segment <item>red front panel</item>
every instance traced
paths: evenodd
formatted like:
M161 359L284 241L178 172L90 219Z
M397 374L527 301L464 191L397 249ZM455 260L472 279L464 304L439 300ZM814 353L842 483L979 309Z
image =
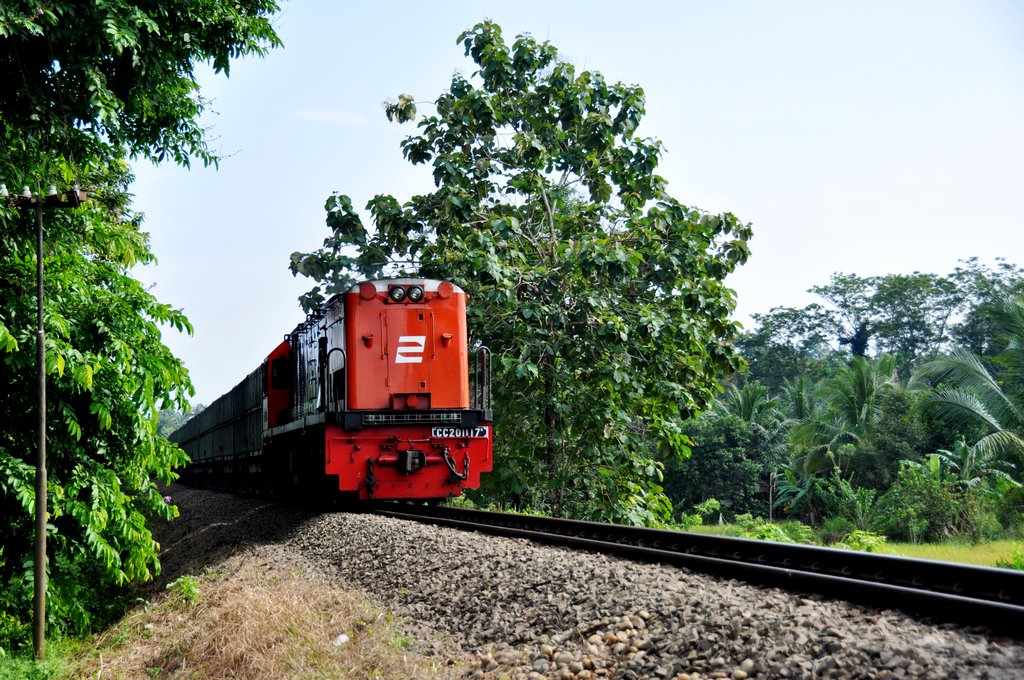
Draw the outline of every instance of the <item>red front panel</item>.
M395 303L388 301L386 288L369 299L356 291L345 296L346 343L348 359L348 406L349 410L469 408L465 294L456 291L444 299L435 291L427 291L423 301L418 303Z
M433 323L433 312L422 305L409 306L391 305L384 313L384 319L388 394L419 395L425 397L431 394L430 369L436 359Z
M345 432L339 425L327 425L325 435L325 472L338 477L339 491L358 492L360 499L419 498L441 498L460 495L463 490L480 487L480 474L493 468L492 451L493 427L488 423L475 428L460 428L443 425L368 427L356 432ZM424 454L424 466L412 472L403 471L401 463L411 449ZM459 480L454 473L466 472L467 457L469 462L467 479ZM369 487L371 468L367 461L372 461L373 491Z

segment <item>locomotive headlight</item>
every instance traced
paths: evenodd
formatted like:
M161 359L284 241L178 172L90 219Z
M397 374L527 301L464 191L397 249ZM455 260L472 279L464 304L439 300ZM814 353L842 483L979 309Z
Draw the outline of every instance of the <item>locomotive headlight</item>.
M392 302L399 303L405 300L407 293L406 289L400 286L393 286L389 291L388 295Z
M414 303L422 301L424 296L424 291L422 287L414 285L409 287L407 291L408 299L409 301Z

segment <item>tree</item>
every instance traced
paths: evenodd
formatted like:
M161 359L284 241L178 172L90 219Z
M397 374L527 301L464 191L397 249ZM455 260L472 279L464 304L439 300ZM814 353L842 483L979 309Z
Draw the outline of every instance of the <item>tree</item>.
M1000 259L991 267L980 264L976 258L969 258L948 277L954 281L965 297L967 310L952 327L951 333L954 344L980 357L993 357L1003 349L1002 341L999 337L1000 331L995 319L1001 301L1024 295L1024 269Z
M810 373L816 380L826 377L844 356L843 347L853 356L871 357L886 353L896 358L899 372L905 377L913 366L946 350L955 337L991 347L994 329L986 320L997 291L1009 291L1022 287L1021 270L1000 261L995 271L980 265L973 258L948 276L920 273L863 277L853 274L834 273L828 284L810 288L823 299L802 308L776 307L765 314L753 315L757 326L743 336L738 344L743 355L750 362L750 375L775 390L799 373Z
M757 327L743 333L735 344L748 364L747 375L775 391L781 390L786 381L805 374L818 381L831 374L841 363L843 355L830 343L835 342L836 331L822 306L813 304L801 309L776 306L764 314L751 315Z
M55 211L46 215L45 304L48 448L49 561L48 618L59 627L81 631L110 607L109 586L149 577L160 569L148 520L174 516L177 510L163 501L156 483L170 481L186 457L157 433L160 408L186 409L192 389L185 369L161 342L161 327L192 331L184 314L159 301L130 275L133 267L154 260L147 237L130 205L128 155L187 163L191 157L214 163L198 119L203 107L193 73L194 62L207 60L226 73L229 60L278 44L266 15L277 6L272 2L206 3L181 0L165 3L67 1L52 3L5 2L0 8L0 177L12 186L81 185L89 191L91 201L74 211ZM0 203L0 404L6 417L0 437L0 538L0 647L16 646L24 637L32 585L22 568L31 558L36 443L35 366L35 226L33 218Z
M924 404L926 408L958 425L981 425L986 433L970 447L983 459L994 453L1005 458L1024 457L1024 439L1020 434L1024 426L1024 408L1009 396L997 379L979 358L963 348L956 348L947 356L925 363L914 375L910 386L923 389L931 388L925 396ZM993 320L1006 346L1000 357L1012 375L1019 375L1024 366L1024 297L1001 300L992 311Z
M1013 465L996 457L995 452L991 450L985 451L976 446L968 446L964 439L957 439L952 450L941 449L932 455L951 480L954 490L963 491L979 489L984 493L997 493L1002 490L1021 486L1012 477Z
M685 432L693 442L693 454L686 460L670 462L666 465L664 487L677 509L688 508L710 498L724 499L721 504L729 515L748 513L759 515L769 514L773 494L772 479L785 458L785 448L788 432L775 400L767 398L767 389L755 382L749 382L740 387L730 386L709 411L686 424Z
M43 3L17 0L3 2L0 12L0 127L7 129L11 141L29 136L53 156L85 161L99 144L127 150L132 154L163 161L166 157L186 166L193 156L207 164L217 162L216 154L211 151L199 119L208 104L200 96L193 66L208 61L217 72L229 73L231 60L250 55L262 55L280 43L268 19L278 8L276 0L234 0L230 2L207 2L200 0L167 0L163 2L59 0ZM26 169L15 164L3 169L11 182Z
M824 314L832 325L841 344L848 345L853 356L867 356L872 345L875 353L889 354L897 359L901 369L915 362L920 357L935 353L948 341L948 328L951 316L963 302L964 296L953 282L938 275L915 272L908 275L895 274L865 278L850 274L834 273L829 284L810 289L830 303L831 309Z
M872 360L857 356L832 378L823 382L818 389L818 393L825 406L824 410L811 413L811 417L796 424L791 435L796 465L809 474L815 474L834 466L842 469L841 454L845 452L852 455L856 447L872 429L881 411L882 400L887 391L900 385L895 370L895 359L887 356Z
M686 432L693 442L691 456L683 460L667 462L665 469L664 489L680 515L685 510L710 498L723 499L724 512L730 518L737 514L749 513L762 516L768 514L768 493L761 495L764 467L758 457L764 444L763 432L751 427L750 423L731 413L707 413L687 424Z
M403 204L382 194L367 203L375 228L366 230L347 195L327 199L329 235L318 252L292 254L291 271L314 278L320 284L302 299L308 306L360 279L398 273L450 279L464 285L471 297L471 332L495 351L499 443L489 491L504 502L536 502L558 513L640 522L667 516L656 452L672 457L685 455L687 441L678 423L701 410L719 392L718 377L740 367L731 343L738 329L729 319L735 301L723 278L747 259L750 228L728 213L712 215L684 205L667 194L665 180L656 173L661 143L636 135L645 108L642 88L608 83L597 71L581 71L559 59L556 47L523 34L507 45L497 24L484 21L458 37L477 69L472 79L456 73L449 89L436 100L436 113L419 122L420 132L401 143L405 157L414 164L431 163L436 190ZM402 121L414 117L412 97L405 95L386 109L390 118Z
M929 435L931 431L923 418L918 407L920 394L903 388L885 389L876 401L878 409L877 414L870 428L857 444L848 468L854 481L859 485L885 491L895 483L902 460L918 461L929 449Z
M722 410L732 414L751 424L757 423L767 417L771 418L777 411L778 404L776 400L768 397L768 389L757 382L746 382L740 387L730 386L723 397L719 401Z

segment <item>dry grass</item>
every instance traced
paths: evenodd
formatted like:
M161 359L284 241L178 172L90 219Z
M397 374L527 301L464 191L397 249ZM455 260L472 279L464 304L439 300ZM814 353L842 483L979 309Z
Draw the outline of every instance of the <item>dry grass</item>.
M191 604L180 592L171 591L154 604L134 612L104 634L78 659L74 677L111 678L388 678L429 678L445 676L453 670L437 658L423 658L406 649L410 643L393 617L376 609L372 604L338 588L321 575L273 562L253 550L220 563L198 579L198 599ZM349 636L345 643L338 642L341 634Z

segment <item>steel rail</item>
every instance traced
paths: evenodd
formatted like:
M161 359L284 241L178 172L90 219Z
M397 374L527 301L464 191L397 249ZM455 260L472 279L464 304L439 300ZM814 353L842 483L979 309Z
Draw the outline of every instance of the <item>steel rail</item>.
M875 607L890 608L957 624L983 626L996 633L1024 639L1024 572L831 548L553 518L459 509L380 503L372 507L376 514L499 535L510 536L651 562L672 564L715 575L741 579L755 584L820 595Z

